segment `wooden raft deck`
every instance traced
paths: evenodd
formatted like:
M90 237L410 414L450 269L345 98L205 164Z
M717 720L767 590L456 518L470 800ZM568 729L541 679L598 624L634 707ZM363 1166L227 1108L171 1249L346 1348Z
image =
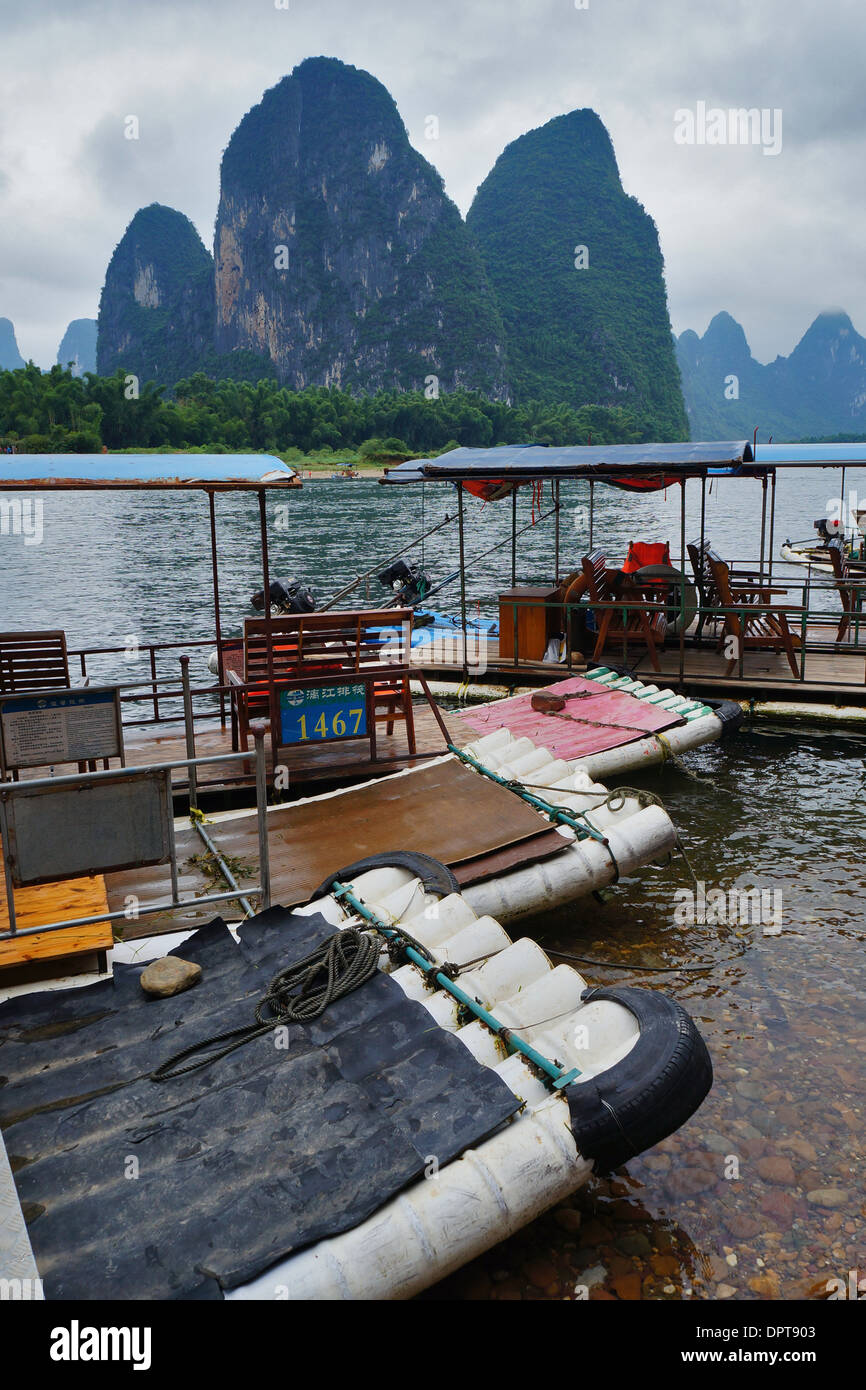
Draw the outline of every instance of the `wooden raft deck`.
M713 645L686 644L683 686L688 693L713 695L741 700L770 699L838 701L851 704L866 704L866 646L826 644L826 629L810 630L808 640L823 640L828 650L807 650L804 680L794 679L784 653L748 651L744 655L742 679L736 674L726 677L727 660ZM660 673L655 672L646 649L637 644L630 644L624 656L621 643L609 642L600 662L574 657L573 669L579 673L600 664L628 665L642 680L678 687L680 672L680 650L677 641L671 639L659 655ZM485 670L473 669L473 653L470 646L470 680L480 683L493 682L539 684L562 679L568 673L567 665L500 658L498 640L488 640ZM463 667L456 661L429 661L422 648L414 655L413 664L430 679L463 680Z
M426 705L415 705L416 754L410 753L404 725L397 721L393 735L378 734L379 758L374 762L369 759L369 742L363 739L320 744L308 743L279 749L279 763L288 768L290 788L325 781L348 781L370 776L385 775L419 765L447 751L442 733L433 713ZM183 723L124 728L124 742L128 767L177 760L187 756ZM207 721L195 721L196 756L212 756L231 751L231 736L228 724L223 728L217 717ZM215 764L199 769L199 787L209 784L230 785L232 781L249 784L254 781L254 756L250 752L250 775L244 775L244 763ZM176 788L187 787L186 769L178 769L173 776ZM269 777L274 773L270 739L265 738L265 748Z

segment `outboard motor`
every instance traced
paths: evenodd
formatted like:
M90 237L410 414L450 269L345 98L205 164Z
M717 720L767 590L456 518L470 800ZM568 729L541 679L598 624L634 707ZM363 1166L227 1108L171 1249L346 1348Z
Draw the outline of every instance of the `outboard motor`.
M293 578L284 582L277 580L271 581L269 587L271 610L284 614L312 613L316 608L315 596L310 589L299 580ZM259 590L251 596L252 606L259 612L265 611L265 601L264 590Z
M430 587L430 578L418 565L407 565L403 560L397 560L377 577L384 587L390 588L397 598L401 606L412 607L424 598Z
M842 519L838 514L828 517L820 518L814 521L813 525L822 541L829 541L838 537L844 537L845 527Z

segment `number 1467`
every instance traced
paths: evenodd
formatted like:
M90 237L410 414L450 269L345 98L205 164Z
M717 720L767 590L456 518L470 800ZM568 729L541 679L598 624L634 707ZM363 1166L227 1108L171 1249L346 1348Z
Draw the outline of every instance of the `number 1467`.
M363 707L359 709L351 709L346 712L339 710L333 715L331 728L329 729L327 715L323 712L315 722L312 733L307 732L307 715L299 715L299 721L301 736L301 741L307 741L314 737L324 739L331 737L353 736L358 734L364 713ZM354 719L354 725L349 734L345 712L350 722Z

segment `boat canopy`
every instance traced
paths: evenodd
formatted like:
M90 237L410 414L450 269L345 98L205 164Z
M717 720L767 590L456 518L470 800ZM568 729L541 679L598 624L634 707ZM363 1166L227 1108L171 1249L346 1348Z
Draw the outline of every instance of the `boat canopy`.
M756 444L755 449L756 460L762 464L786 467L827 467L866 466L866 442L857 443L769 444Z
M716 442L631 444L571 446L509 445L490 448L459 448L436 458L413 460L387 471L384 483L403 483L442 479L465 481L488 479L528 482L548 478L588 478L639 490L656 490L689 477L713 475L741 476L763 471L754 467L751 444L745 440Z
M277 457L265 454L200 454L196 453L102 454L45 453L41 454L0 454L0 489L25 488L53 488L192 489L196 488L236 490L300 484L297 473Z

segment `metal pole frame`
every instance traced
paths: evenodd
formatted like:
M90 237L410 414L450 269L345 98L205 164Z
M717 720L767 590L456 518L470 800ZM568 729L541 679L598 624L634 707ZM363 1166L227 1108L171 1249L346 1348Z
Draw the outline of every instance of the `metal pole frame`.
M685 587L686 577L685 573L686 541L686 514L685 497L686 477L681 479L681 509L680 532L681 547L680 582L681 615L679 641L679 686L682 691L684 687L685 653Z
M271 612L268 540L267 531L267 505L265 489L258 490L263 588L266 621L270 622ZM272 634L268 633L267 649L268 707L273 711L276 706L276 693L274 687L273 652ZM275 725L276 721L272 716L271 723L271 746L273 767L276 776L278 739L278 731Z
M767 503L767 474L763 473L761 481L762 483L762 509L761 532L761 543L759 567L759 581L763 583L764 575L765 549L766 537Z
M99 772L2 784L0 788L0 833L3 843L4 878L10 926L8 932L0 932L0 941L124 919L128 921L128 909L124 908L101 914L43 924L22 929L17 926L12 875L12 857L8 850L9 840L7 801L11 796L40 788L89 784L105 780L132 779L143 774L164 773L167 809L167 830L172 900L137 909L137 917L241 899L244 904L247 895L259 896L262 912L271 906L271 883L267 819L267 785L264 746L265 726L259 722L252 729L255 739L257 806L261 881L258 888L235 889L229 892L203 895L186 902L180 902L174 817L171 813L172 799L172 771L189 766L189 759L141 767L107 770ZM195 760L198 766L247 759L250 753L243 751L233 754L210 755Z
M14 938L19 935L16 918L14 900L14 888L11 869L12 859L8 846L9 842L8 823L6 809L6 797L0 793L0 838L2 838L2 847L4 867L4 875L10 935Z
M769 546L768 569L768 584L772 584L774 536L775 526L776 492L776 469L773 468L770 475L771 481L770 523ZM807 581L808 579L808 568L807 570Z
M209 508L213 597L214 599L214 617L218 659L218 682L221 687L225 684L223 660L218 568L218 551L216 533L215 495L213 489L207 489ZM225 727L226 718L225 697L221 690L220 695L220 709L221 727Z
M256 721L251 726L255 741L256 775L256 796L259 843L260 911L267 911L271 905L271 884L267 819L267 774L264 741L266 729L264 724Z
M186 750L187 756L190 760L195 759L195 738L192 701L189 672L190 657L185 654L179 658L181 667L181 679L182 683ZM195 810L198 804L197 787L197 776L192 760L189 768L189 805L191 810Z
M459 545L460 585L462 635L463 661L463 680L468 681L467 630L464 533L464 503L462 483L458 482L458 523Z

